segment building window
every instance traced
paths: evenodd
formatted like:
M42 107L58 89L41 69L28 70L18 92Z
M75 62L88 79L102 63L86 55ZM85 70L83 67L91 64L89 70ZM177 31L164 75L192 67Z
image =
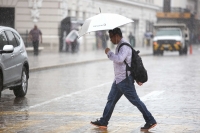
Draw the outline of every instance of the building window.
M87 19L86 18L86 14L87 13L83 12L83 20Z
M71 16L71 10L68 10L68 16Z
M76 11L76 18L79 18L79 13L80 12Z
M146 23L146 31L150 31L153 32L153 22L151 22L147 20Z

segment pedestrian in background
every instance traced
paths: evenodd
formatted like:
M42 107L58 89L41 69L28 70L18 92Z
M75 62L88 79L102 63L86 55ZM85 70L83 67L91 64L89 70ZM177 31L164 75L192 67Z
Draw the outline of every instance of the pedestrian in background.
M114 53L108 48L105 49L105 53L106 53L109 59L113 61L114 67L115 78L113 83L109 94L108 97L107 103L104 110L103 115L100 119L93 122L91 120L91 124L106 129L109 121L113 112L115 105L120 98L124 94L127 99L134 105L137 107L142 114L144 119L145 119L146 124L142 128L141 126L141 130L148 130L153 127L157 125L156 121L152 115L147 109L145 105L140 99L137 94L132 78L132 76L130 76L130 72L128 70L127 73L128 74L126 77L126 64L124 63L124 59L130 67L131 63L132 53L132 49L128 46L124 45L120 48L119 53L118 50L119 46L123 43L129 43L122 37L122 33L120 29L121 28L116 28L112 30L109 30L109 36L112 43L117 46ZM141 86L143 84L139 82L137 84Z
M96 38L97 36L97 44L96 48L99 49L103 48L102 47L102 38L103 34L102 31L97 31Z
M152 32L148 31L144 34L146 40L146 44L149 48L150 44L151 38L153 38L153 36Z
M108 35L107 35L106 31L102 31L102 33L103 33L101 37L102 43L102 47L103 49L107 48L107 42L109 39Z
M132 47L135 47L135 35L134 37L131 31L128 37L129 39L129 41Z
M66 50L68 53L69 50L69 46L71 48L71 52L74 53L74 52L78 52L80 43L78 37L78 29L73 29L75 30L69 31L71 32L67 35L65 41L66 39Z
M42 33L37 27L37 25L34 25L34 27L29 33L29 38L32 42L32 43L34 50L34 55L38 55L38 51L39 53L38 49L39 45L39 41L41 41L42 44Z

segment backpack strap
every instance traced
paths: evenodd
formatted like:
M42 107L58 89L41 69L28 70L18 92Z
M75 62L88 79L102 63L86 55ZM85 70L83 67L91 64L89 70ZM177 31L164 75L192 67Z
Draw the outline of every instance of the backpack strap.
M118 51L119 53L120 48L124 45L129 46L132 50L132 57L133 55L133 49L131 45L127 43L123 43L119 46ZM124 61L125 65L126 63L126 77L128 77L128 76L127 72L130 68L125 60Z
M127 43L123 43L119 46L118 51L119 53L120 48L124 45L129 46L132 50L132 57L133 55L133 49L131 45ZM127 64L125 65L129 67L125 60L124 61L124 63Z
M119 46L118 51L119 53L120 48L124 45L126 45L130 47L132 49L133 49L131 45L127 43L123 43Z
M127 43L123 43L119 46L118 51L119 53L120 48L124 45L129 46L132 50L132 57L131 61L132 61L133 57L135 54L139 54L141 52L139 50L135 51L131 45ZM129 70L130 72L130 68L125 60L124 59L124 63L126 64L126 77L128 77L127 71Z

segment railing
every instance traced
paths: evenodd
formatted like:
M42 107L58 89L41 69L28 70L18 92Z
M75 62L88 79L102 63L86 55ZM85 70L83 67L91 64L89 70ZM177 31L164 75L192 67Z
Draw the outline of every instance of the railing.
M171 8L171 12L175 12L184 13L190 13L190 10L186 8ZM163 12L163 8L161 8L160 7L159 12Z
M32 47L32 45L30 41L28 39L28 30L25 30L27 31L23 33L19 33L21 36L24 42L26 48L27 47Z

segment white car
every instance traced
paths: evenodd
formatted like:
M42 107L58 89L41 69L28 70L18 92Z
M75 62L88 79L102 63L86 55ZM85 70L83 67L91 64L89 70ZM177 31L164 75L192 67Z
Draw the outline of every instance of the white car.
M1 93L4 89L8 89L13 90L14 93L16 97L23 97L26 95L28 87L29 69L28 57L27 54L24 43L21 37L18 32L14 29L8 27L0 26L0 96L1 98Z
M189 42L187 30L187 28L185 24L155 24L154 27L154 31L153 46L153 53L154 55L159 54L163 55L163 52L166 51L178 51L179 53L179 55L187 54Z

